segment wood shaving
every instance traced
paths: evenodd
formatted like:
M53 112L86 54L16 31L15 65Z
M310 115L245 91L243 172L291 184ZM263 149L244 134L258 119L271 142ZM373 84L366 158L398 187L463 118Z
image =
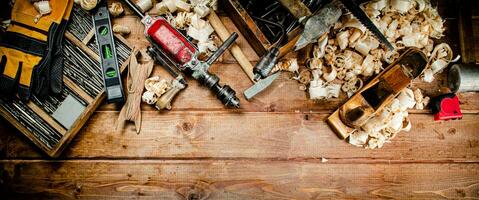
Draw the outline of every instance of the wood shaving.
M125 103L120 112L118 119L117 130L121 129L124 125L126 121L134 121L137 133L139 133L141 128L141 106L143 87L143 83L147 77L151 74L153 68L154 62L152 58L148 54L145 49L140 50L135 47L130 58L128 68L127 84L128 92L127 99Z
M98 0L80 0L80 4L82 8L83 9L88 11L93 9L94 8L95 8L98 3Z
M285 61L279 62L275 65L271 72L272 73L274 73L278 71L284 71L293 72L297 73L299 69L299 64L298 66L297 60L296 58L292 58Z
M205 52L208 50L215 51L216 47L212 41L212 39L210 35L214 32L214 30L210 24L206 21L202 19L196 18L192 18L192 20L191 24L188 28L187 31L187 35L191 37L197 41L197 45L200 52Z
M205 5L208 7L214 9L212 10L217 10L218 6L218 0L190 0L191 5L194 7L198 6Z
M340 84L332 83L325 83L324 81L320 79L321 72L320 68L312 71L312 76L313 80L310 81L309 89L309 93L310 99L317 100L321 100L328 99L333 97L335 98L339 97L340 89L341 91L341 86Z
M418 88L413 91L414 95L415 103L416 101L415 108L416 109L421 110L425 108L429 103L430 101L430 97L424 97L422 91Z
M148 13L155 15L164 15L171 25L179 29L186 30L187 35L194 39L199 51L199 53L209 53L218 50L212 34L214 30L207 20L202 19L207 16L212 8L216 3L216 1L206 0L163 0L155 5L155 7Z
M120 24L116 24L112 27L114 28L112 28L114 33L118 33L122 35L125 35L130 34L131 31L129 27L128 26L118 25Z
M42 1L37 1L33 3L34 8L36 9L39 14L35 16L34 22L37 23L41 17L50 13L51 13L51 9L50 2L48 0L44 0Z
M422 79L426 82L432 82L433 79L435 74L442 72L444 68L446 68L449 64L449 63L453 61L453 53L451 48L448 44L444 43L443 43L436 45L431 54L428 65L423 74Z
M159 98L155 105L155 109L156 108L159 110L167 109L170 110L171 108L171 102L175 95L180 91L185 88L185 84L184 86L178 79L175 79L170 82L171 87L160 97Z
M109 11L112 16L117 17L121 15L124 11L124 10L121 3L117 2L113 2L109 7Z
M302 70L299 74L298 76L294 77L293 78L293 79L298 81L300 83L304 85L307 85L310 81L311 83L312 78L312 74L310 70Z
M152 8L153 6L152 0L138 0L136 4L140 9L141 11L145 13L146 12Z
M207 5L203 4L200 4L194 7L194 12L200 16L201 17L205 17L210 14L210 9Z
M155 6L150 12L150 14L165 15L163 14L173 13L177 11L182 12L182 11L187 12L189 12L191 9L191 5L184 1L180 0L163 0L155 5Z
M372 149L384 147L382 146L387 143L397 135L400 131L410 131L411 127L411 123L408 117L409 115L407 109L417 108L418 109L423 109L429 102L429 97L424 97L420 89L415 89L414 91L406 87L400 94L383 109L365 123L360 129L353 132L348 138L349 143L356 146Z
M330 67L330 71L328 72L324 72L322 78L323 76L323 78L326 82L330 82L334 80L335 79L336 79L337 72L335 68L336 67Z
M160 97L168 91L171 87L171 83L168 81L157 76L153 77L151 77L146 80L144 84L146 91L142 96L142 101L147 103L148 104L155 104Z
M442 37L444 31L443 20L429 1L421 0L373 0L359 5L396 49L394 51L390 51L376 39L374 35L349 13L344 13L340 20L325 35L320 38L313 48L312 57L306 62L307 70L313 71L320 78L311 78L310 83L302 84L315 91L309 92L311 99L321 98L325 100L324 95L334 99L336 95L325 95L326 83L332 83L339 84L342 92L350 96L360 90L364 81L370 77L380 73L386 66L398 59L401 51L407 47L418 47L428 56L429 64L423 75L423 80L432 81L434 76L446 67L452 60L452 52L446 43L435 45L433 39L438 39Z

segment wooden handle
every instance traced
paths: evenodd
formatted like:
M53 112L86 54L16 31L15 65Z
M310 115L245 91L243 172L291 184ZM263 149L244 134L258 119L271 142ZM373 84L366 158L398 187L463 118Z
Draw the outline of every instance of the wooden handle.
M284 7L288 9L290 13L298 19L299 19L305 16L311 16L312 14L308 7L303 3L299 0L278 0Z
M231 48L230 46L230 51L233 56L253 83L254 83L253 66L237 44L232 44ZM211 11L211 12L208 17L208 19L215 31L221 39L223 41L227 40L230 34L220 19L214 11Z
M296 43L299 39L300 38L300 34L298 34L298 35L294 37L294 38L289 41L288 42L287 44L283 45L280 49L279 58L283 57L283 56L292 51L293 51L294 47Z

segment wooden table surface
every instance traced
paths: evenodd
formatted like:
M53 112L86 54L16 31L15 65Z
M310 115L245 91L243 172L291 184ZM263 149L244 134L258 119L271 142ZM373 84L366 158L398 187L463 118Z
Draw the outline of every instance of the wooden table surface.
M459 93L463 115L463 120L436 122L428 110L410 110L413 127L410 132L402 132L382 149L369 150L355 147L339 139L329 128L323 120L346 99L343 95L340 99L319 103L308 100L306 93L298 89L299 85L286 72L266 91L249 103L240 94L252 84L231 55L227 52L218 63L212 66L211 71L218 74L222 82L228 84L237 91L241 101L241 109L227 111L210 92L191 80L189 87L178 95L171 111L160 112L147 105L142 105L143 123L141 134L136 134L131 124L122 131L115 131L115 124L120 107L103 104L58 159L49 158L4 120L0 120L0 192L1 196L25 199L49 198L121 199L125 198L142 199L267 199L378 198L424 199L429 198L479 198L479 93ZM447 20L446 40L459 53L457 21L454 9L439 5L441 14ZM127 24L132 27L132 33L126 38L133 44L144 47L148 44L143 35L143 29L137 17L128 14L114 22ZM414 82L412 86L424 89L428 95L439 94L438 89L445 84L445 75L441 75L432 83ZM241 35L237 42L254 63L259 58ZM223 15L221 18L230 31L237 30L229 18ZM156 67L154 73L161 76L171 78L163 69ZM474 33L479 33L479 21L474 16Z

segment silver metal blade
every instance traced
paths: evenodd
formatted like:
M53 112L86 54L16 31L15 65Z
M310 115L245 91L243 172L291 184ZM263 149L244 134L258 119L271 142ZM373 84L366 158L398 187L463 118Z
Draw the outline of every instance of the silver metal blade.
M329 31L330 27L334 25L339 19L342 13L341 9L331 2L319 10L317 14L308 18L305 24L304 30L295 45L295 51L296 51L306 46L311 43L315 42L320 36Z
M278 72L275 73L265 78L260 80L257 82L252 86L246 90L244 91L244 95L247 100L249 100L259 93L261 92L271 85L272 82L276 79L277 79L280 74L279 70Z
M362 9L351 0L340 0L341 4L348 10L349 10L354 17L370 31L374 34L377 39L382 43L390 50L394 50L393 46L387 39L374 24Z

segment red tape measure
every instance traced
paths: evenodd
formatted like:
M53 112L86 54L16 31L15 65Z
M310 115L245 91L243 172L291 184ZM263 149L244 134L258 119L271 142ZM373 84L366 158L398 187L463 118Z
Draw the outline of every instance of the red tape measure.
M450 94L446 94L435 97L432 100L431 106L435 121L444 120L456 119L460 119L464 116L463 115L460 109L459 100L457 96L453 93L448 93Z

